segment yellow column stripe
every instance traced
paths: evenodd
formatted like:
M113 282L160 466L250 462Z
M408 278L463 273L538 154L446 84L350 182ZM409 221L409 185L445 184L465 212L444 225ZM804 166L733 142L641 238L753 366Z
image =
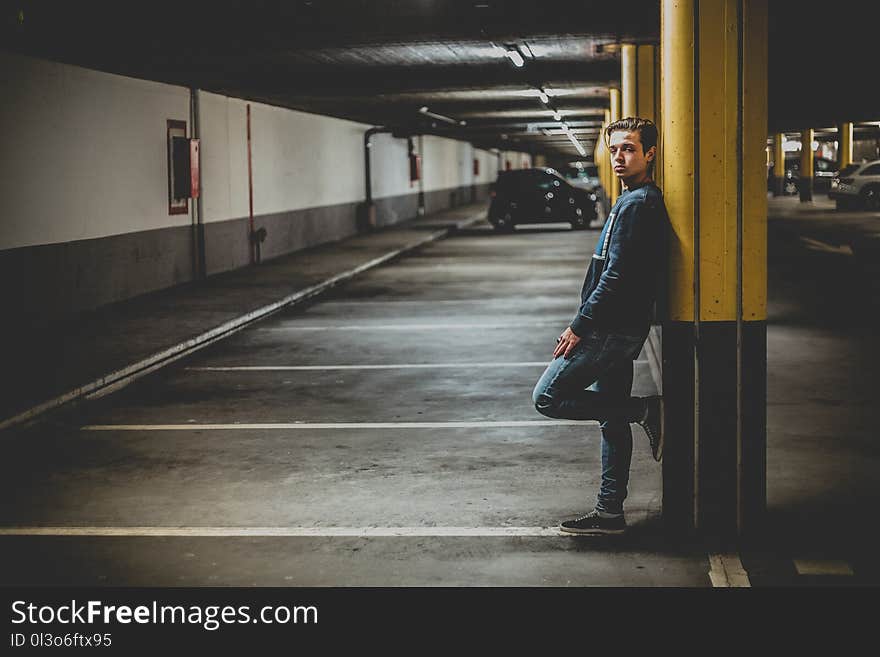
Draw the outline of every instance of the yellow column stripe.
M663 192L671 223L671 233L669 243L669 319L675 321L694 322L694 248L695 135L694 96L694 0L664 0L661 7L661 95L663 100L661 132L664 146L663 167Z
M843 122L839 129L838 146L839 144L838 165L840 169L853 162L853 122Z
M785 138L784 133L777 133L774 137L774 167L773 176L780 178L784 177L784 153L783 146Z
M621 90L616 88L611 88L609 92L610 96L610 122L618 121L621 117ZM608 168L610 176L610 199L612 204L616 201L620 194L620 184L614 172L609 159Z
M637 103L636 114L640 117L656 122L655 89L655 47L650 45L643 45L638 47L637 56Z
M638 92L637 81L637 49L635 45L631 44L623 44L621 51L621 82L622 104L622 114L621 118L637 116L637 96Z
M767 63L768 59L768 0L744 0L743 19L743 145L742 254L742 321L763 321L767 319L767 218L766 163L762 152L766 147L766 129L768 101Z
M699 189L700 319L704 321L732 321L736 319L737 267L736 263L737 233L737 132L738 34L736 0L710 0L700 2L699 9Z

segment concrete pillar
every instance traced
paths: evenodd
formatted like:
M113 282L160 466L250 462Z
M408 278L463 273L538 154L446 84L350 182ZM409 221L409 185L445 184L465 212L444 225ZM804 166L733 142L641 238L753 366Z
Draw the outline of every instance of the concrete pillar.
M838 126L838 168L840 169L852 163L853 159L853 122L844 122Z
M623 44L621 50L621 91L622 117L633 117L638 115L637 110L638 83L637 64L637 47L632 44Z
M607 174L607 168L606 164L608 157L603 134L605 125L604 121L600 129L600 134L597 140L594 152L594 163L596 164L600 181L603 189L607 195L609 188Z
M784 146L785 136L783 133L777 133L774 137L774 157L773 180L773 192L774 196L779 196L784 194L785 156L783 146Z
M610 159L610 155L607 148L607 140L605 136L604 130L611 121L611 112L607 108L604 112L604 117L602 137L605 142L605 146L603 151L604 155L604 166L607 183L606 190L609 203L609 210L613 202L613 198L617 197L612 195L617 181Z
M666 441L663 460L663 517L669 526L725 541L750 533L762 522L766 505L766 232L767 0L661 0L663 187L671 222L669 245L668 305L662 333L663 375Z
M638 47L637 56L637 98L636 113L639 117L649 119L657 123L657 93L659 68L656 59L656 48L651 45L643 45Z
M659 126L658 100L659 96L659 63L657 59L657 49L651 45L639 45L637 51L637 90L636 113L639 117L649 119ZM658 185L662 185L662 153L661 144L659 144L654 168L654 178Z
M623 118L621 115L621 90L613 87L609 90L610 106L608 123L613 122ZM616 201L620 194L620 184L613 170L610 160L608 158L608 168L610 176L610 190L609 199L612 206Z
M814 130L810 128L801 131L801 155L798 185L801 202L808 202L812 201L814 167L813 164L813 155L812 142L814 138Z

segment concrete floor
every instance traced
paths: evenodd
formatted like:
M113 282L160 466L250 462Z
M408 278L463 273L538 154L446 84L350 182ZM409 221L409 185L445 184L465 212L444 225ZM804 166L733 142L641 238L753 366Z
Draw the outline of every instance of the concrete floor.
M365 275L306 306L283 312L112 394L4 435L7 456L0 464L0 526L81 527L128 529L130 536L0 536L0 580L9 585L262 586L709 586L710 557L702 547L665 533L659 521L661 472L637 426L627 514L631 529L625 537L571 537L554 532L557 522L591 507L598 483L598 428L597 424L500 426L496 423L542 421L530 404L530 391L576 307L583 269L598 234L545 227L498 236L482 224ZM880 352L876 342L880 275L870 247L880 224L875 213L835 213L826 200L802 205L795 199L771 199L769 228L768 407L768 532L739 553L752 585L876 585L880 578L874 559L880 544L872 523L878 503L878 406L872 398ZM643 353L636 364L634 394L651 394L655 388ZM469 422L468 426L357 426L400 422ZM318 369L254 370L209 369L268 366ZM286 423L285 428L247 427L251 423ZM368 527L377 535L355 535Z
M598 234L546 227L497 236L485 224L368 273L310 305L278 314L126 388L52 420L17 431L13 458L0 465L0 517L4 526L166 527L303 528L418 528L417 536L4 537L3 580L18 584L61 583L92 585L312 585L709 586L707 554L668 537L658 528L660 473L641 428L634 427L635 446L627 511L632 531L625 537L574 538L554 531L559 521L592 508L599 480L599 431L597 423L549 424L531 407L531 390L551 356L556 337L575 312L583 269ZM156 425L199 424L354 423L343 428L146 430ZM199 368L289 366L427 365L445 367L413 368L234 371ZM643 354L635 364L634 394L651 394L656 390ZM468 427L369 428L357 423L470 422ZM82 426L140 425L126 430L82 430ZM515 536L490 535L506 528L533 528ZM544 422L536 426L493 426L510 421ZM447 536L448 528L465 528L472 536Z

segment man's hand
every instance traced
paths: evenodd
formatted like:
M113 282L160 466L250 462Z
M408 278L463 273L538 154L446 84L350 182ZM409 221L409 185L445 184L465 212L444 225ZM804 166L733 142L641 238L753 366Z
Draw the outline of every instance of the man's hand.
M562 355L567 359L574 348L580 342L581 338L574 333L570 328L566 328L565 330L557 340L557 344L553 354L554 359L560 355Z

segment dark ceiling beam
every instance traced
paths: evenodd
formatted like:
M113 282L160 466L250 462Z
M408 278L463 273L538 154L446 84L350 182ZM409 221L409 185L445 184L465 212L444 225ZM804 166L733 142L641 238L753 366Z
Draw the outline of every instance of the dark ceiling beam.
M120 43L139 49L146 45L173 46L193 54L211 47L243 55L259 55L279 49L320 48L428 40L492 39L498 41L519 41L558 34L602 36L609 39L655 40L659 39L659 3L654 0L628 0L626 11L611 3L594 0L556 0L551 7L528 0L498 0L478 3L441 0L406 2L391 0L280 1L270 0L213 0L210 4L162 0L138 3L113 0L47 0L25 3L28 27L45 41L70 42L85 39L100 46Z

